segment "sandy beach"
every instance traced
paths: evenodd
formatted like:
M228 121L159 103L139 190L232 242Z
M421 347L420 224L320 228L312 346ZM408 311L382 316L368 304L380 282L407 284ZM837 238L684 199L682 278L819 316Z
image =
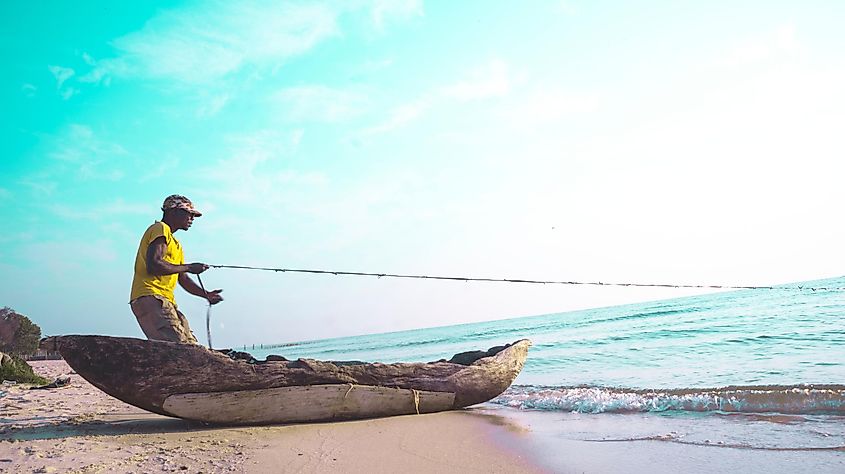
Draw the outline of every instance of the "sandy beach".
M512 446L515 439L526 434L521 428L500 417L466 411L349 422L255 427L220 427L198 424L152 414L123 403L103 393L72 372L64 361L36 361L31 364L37 372L51 380L58 376L71 374L71 386L50 390L29 390L27 386L4 386L5 395L0 400L0 472L257 472L543 472L541 468Z
M204 425L148 413L106 395L72 372L64 361L36 361L31 365L48 380L68 373L73 381L69 386L51 390L31 390L25 385L2 386L0 401L0 472L21 473L74 472L185 472L194 473L347 472L451 472L671 473L678 472L705 473L737 470L751 472L844 472L845 450L834 433L825 444L806 448L802 442L824 426L797 422L790 417L679 417L644 414L597 415L557 412L522 411L487 404L461 411L346 422L271 426L225 427Z

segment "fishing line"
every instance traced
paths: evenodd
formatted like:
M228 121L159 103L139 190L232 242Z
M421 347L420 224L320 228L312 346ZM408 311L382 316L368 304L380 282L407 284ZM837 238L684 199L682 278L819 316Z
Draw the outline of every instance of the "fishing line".
M206 318L207 340L207 345L210 351L212 348L210 325L211 307L211 303L208 299L208 293L205 289L199 274L197 274L197 278L200 286L203 292L208 303L207 310Z
M785 286L729 285L685 284L646 283L626 282L574 281L565 281L545 280L472 277L463 277L428 275L378 273L305 269L298 269L209 264L210 268L251 270L287 273L301 273L343 276L368 276L380 278L422 279L473 282L519 283L526 284L546 284L582 286L642 287L687 289L757 290L818 291L844 291L844 287L809 287L801 285L789 287ZM211 340L210 323L211 303L209 302L206 319L208 346L211 350ZM202 284L201 278L197 275L201 287L206 296L208 295Z
M682 284L645 283L585 281L565 281L518 279L440 276L405 274L377 273L342 271L257 267L234 265L208 265L212 268L242 269L247 270L269 271L287 273L299 273L359 276L367 276L391 278L445 280L471 282L488 282L538 284L549 284L583 286L646 287L688 289L771 290L780 290L841 291L845 290L843 287L807 287L802 285L790 287L776 286L732 285Z

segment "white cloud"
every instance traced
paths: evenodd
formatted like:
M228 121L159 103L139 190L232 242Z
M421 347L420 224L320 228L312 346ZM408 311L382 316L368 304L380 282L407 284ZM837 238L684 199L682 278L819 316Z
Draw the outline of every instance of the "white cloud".
M371 60L367 61L358 67L356 72L363 74L370 74L378 72L388 68L394 64L394 60L390 58L378 60Z
M85 158L85 146L78 146L82 143L88 143L93 142L94 138L93 132L91 128L87 126L79 124L70 124L60 136L55 138L54 149L49 155L52 158L63 161L74 162L79 162Z
M52 213L59 217L76 220L104 220L114 216L133 215L147 215L158 210L148 204L128 203L121 199L117 199L111 202L96 206L81 208L72 207L61 204L54 204L49 208Z
M91 66L95 66L96 65L96 61L89 53L85 52L83 52L82 57L83 61L87 64Z
M375 26L378 30L384 30L387 23L392 20L397 19L405 20L414 17L421 16L424 14L422 0L375 0L372 5L371 13L373 22Z
M270 160L278 158L292 151L298 145L302 135L300 130L294 130L286 132L268 129L247 133L230 135L226 137L231 152L249 163L251 167Z
M471 73L469 79L460 81L444 88L443 93L447 96L463 101L483 99L493 97L500 97L505 95L510 91L512 84L512 80L510 76L508 64L500 60L492 60L487 64Z
M61 67L62 66L49 65L48 68L51 73L57 81L57 89L61 88L64 82L71 78L75 73L74 69Z
M387 119L376 125L362 131L362 135L375 135L391 131L417 120L429 110L443 105L445 101L456 101L463 102L474 101L496 97L505 97L510 93L514 84L524 80L524 77L515 77L510 70L509 65L504 61L495 59L470 71L466 78L446 86L436 87L416 100L399 105L392 110Z
M35 193L43 197L48 197L53 195L59 185L54 181L52 181L44 177L37 177L24 178L19 183L29 188Z
M21 246L21 251L26 255L37 256L45 265L46 269L62 276L80 273L90 272L97 262L111 264L118 260L118 254L111 241L104 239L95 240L77 241L72 242L68 241L34 242Z
M224 93L222 94L214 95L209 98L205 98L201 106L197 111L197 116L201 118L208 118L217 115L230 100L230 95Z
M711 61L710 66L715 67L732 67L763 62L769 60L791 56L800 51L800 45L796 38L795 28L791 23L779 27L772 31L759 35L747 38L726 51L717 59Z
M159 178L174 169L178 169L180 163L180 159L176 157L169 157L166 159L160 160L155 167L145 166L145 173L137 180L142 183ZM155 162L153 160L146 161L149 163Z
M263 209L270 213L277 211L277 197L284 194L282 184L301 183L310 185L322 183L313 174L301 179L302 174L286 166L281 160L295 152L302 137L302 130L285 131L263 130L254 133L235 135L227 137L229 151L224 159L216 161L213 165L199 171L198 175L214 188L214 199L252 209Z
M502 108L499 112L505 119L514 124L525 127L530 127L545 123L548 123L593 111L597 108L600 102L598 98L592 95L582 93L578 94L569 92L555 87L539 88L527 91Z
M30 97L34 96L37 90L37 87L32 84L26 83L24 83L21 87L21 89L26 96Z
M373 127L364 130L364 135L372 135L384 133L395 129L415 120L419 117L432 106L432 101L428 98L424 98L405 104L399 106L393 110L387 120Z
M557 11L566 15L571 16L577 14L578 9L571 0L558 0L556 7Z
M98 61L87 53L83 53L83 58L86 64L94 67L87 73L78 77L78 81L82 83L102 84L108 87L111 82L111 75L117 75L128 74L128 68L126 62L120 58L116 59L107 59Z
M61 134L53 139L51 146L51 151L47 153L50 158L76 166L76 175L82 179L109 180L113 181L121 179L124 175L111 161L125 157L129 154L121 145L98 138L90 127L80 124L70 124Z
M67 68L51 65L47 67L56 80L57 84L56 88L63 100L68 100L79 92L76 88L69 86L64 88L63 86L65 82L75 75L75 71L71 68Z
M291 138L291 143L293 147L298 147L301 142L301 141L305 134L304 130L300 129L299 129L292 131Z
M78 94L79 90L73 87L67 87L60 92L60 96L61 96L63 100L68 100L75 95Z
M374 126L363 130L361 135L375 135L391 131L417 120L430 110L441 109L451 104L480 101L493 98L501 99L496 105L495 114L506 122L522 127L530 127L593 111L598 107L600 102L596 96L585 93L575 93L564 90L557 86L535 85L531 88L525 88L528 79L525 73L515 74L507 62L496 59L471 70L465 78L446 86L436 87L416 100L399 105L390 112L388 118ZM467 105L460 104L465 110Z
M277 92L274 97L284 108L283 115L286 120L295 121L305 121L336 122L351 118L359 114L366 105L366 99L364 95L355 92L315 85L286 88Z
M97 67L103 69L90 72L92 82L107 73L123 75L138 75L179 81L185 83L205 83L215 81L247 66L278 66L291 57L306 52L320 42L337 34L337 12L323 5L264 2L203 2L200 6L163 11L146 23L141 30L116 39L113 44L121 53L120 57Z
M81 165L78 170L78 175L81 179L90 180L117 181L121 180L126 175L123 171L116 169L102 169L102 162L97 162L91 161Z
M79 78L80 82L109 85L112 76L157 78L191 85L211 83L248 68L266 68L272 72L292 58L305 53L327 39L342 36L337 22L341 15L359 10L368 11L376 28L382 31L389 22L406 20L423 14L422 0L384 0L318 3L281 2L272 0L229 2L219 1L199 2L191 6L160 11L139 30L111 41L118 53L116 57L98 60L83 52L82 59L93 68Z

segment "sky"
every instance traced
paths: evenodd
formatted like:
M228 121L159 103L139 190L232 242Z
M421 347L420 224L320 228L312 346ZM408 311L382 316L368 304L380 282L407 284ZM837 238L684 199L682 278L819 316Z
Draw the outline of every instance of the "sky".
M213 2L12 2L0 3L0 220L0 303L29 316L47 334L101 334L143 337L127 304L137 244L168 194L185 194L204 213L188 232L177 232L188 261L228 265L501 278L746 285L794 282L842 275L845 226L841 218L845 109L845 3L836 1L545 1L515 2L394 0ZM215 345L287 342L483 321L689 295L693 290L421 281L212 269L202 275L206 287L223 289L224 302L212 308ZM205 304L178 289L176 299L200 339L204 340Z

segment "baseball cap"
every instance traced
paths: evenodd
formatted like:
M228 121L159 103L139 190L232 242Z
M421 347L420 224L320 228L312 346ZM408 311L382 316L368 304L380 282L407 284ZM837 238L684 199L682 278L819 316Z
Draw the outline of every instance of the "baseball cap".
M202 216L202 213L195 209L192 202L186 196L175 194L167 197L164 201L162 207L162 212L171 209L182 209L190 213L196 217Z

